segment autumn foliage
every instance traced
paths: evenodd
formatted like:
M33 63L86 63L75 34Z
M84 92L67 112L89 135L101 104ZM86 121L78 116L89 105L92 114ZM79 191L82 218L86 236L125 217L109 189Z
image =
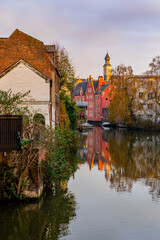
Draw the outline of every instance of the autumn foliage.
M109 110L109 120L112 122L118 123L118 124L122 123L126 125L132 125L135 119L134 111L132 110L136 109L136 105L137 83L136 78L133 78L133 71L131 66L126 67L123 64L118 66L117 67L116 69L112 71L111 83L113 87L112 94L113 92L113 98L110 105Z

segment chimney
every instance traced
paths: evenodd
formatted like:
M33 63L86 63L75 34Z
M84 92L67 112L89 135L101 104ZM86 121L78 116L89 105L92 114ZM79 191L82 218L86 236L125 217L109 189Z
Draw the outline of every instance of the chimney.
M104 79L103 81L103 76L99 76L98 79L98 83L99 87L105 84Z
M46 49L46 51L49 55L51 58L53 62L56 66L58 69L58 60L57 51L55 45L45 45Z

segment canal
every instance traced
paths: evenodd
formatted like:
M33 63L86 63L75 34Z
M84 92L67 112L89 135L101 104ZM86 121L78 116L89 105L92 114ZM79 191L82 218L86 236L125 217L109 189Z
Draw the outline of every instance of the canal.
M160 232L160 133L140 132L135 132L119 129L120 130L108 129L104 130L99 127L95 127L92 131L82 134L82 138L83 146L77 154L81 159L81 163L78 170L71 178L68 183L68 189L61 193L57 194L51 193L46 197L42 198L39 203L25 204L18 204L0 205L0 240L53 240L57 239L64 240L91 240L95 239L104 240L159 240Z

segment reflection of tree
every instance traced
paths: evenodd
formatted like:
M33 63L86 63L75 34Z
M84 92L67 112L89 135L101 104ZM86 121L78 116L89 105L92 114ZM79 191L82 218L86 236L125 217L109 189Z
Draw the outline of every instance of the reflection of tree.
M131 191L133 185L132 180L136 180L138 172L136 171L136 167L135 163L132 158L131 151L132 151L134 138L131 134L124 134L120 132L116 132L118 133L113 137L113 135L109 140L110 148L109 150L111 155L112 161L112 165L110 177L111 188L116 188L117 191Z
M68 226L70 221L76 216L75 211L76 207L76 203L73 195L68 193L65 194L64 192L56 195L51 194L45 199L40 201L40 203L20 205L16 206L11 205L6 207L0 206L0 212L1 212L0 216L1 236L2 239L19 240L54 240L59 239L60 236L66 236L68 233Z
M110 188L115 189L119 192L127 191L129 192L132 190L133 182L139 180L139 179L144 180L146 185L151 187L149 188L154 200L155 199L160 196L160 157L160 133L146 132L136 132L120 129L112 129L105 131L98 131L95 126L93 133L94 145L94 164L98 165L98 170L105 170L105 174L106 180L110 182ZM89 144L86 144L87 140L86 141L84 147L81 152L81 156L84 162L88 161L88 164L90 164L87 155ZM100 151L95 151L99 148L97 146L100 141Z
M160 175L159 166L160 168L160 158L159 160L160 152L160 135L157 134L136 132L127 131L123 132L117 131L116 134L111 136L108 141L110 145L109 151L111 155L112 160L112 164L110 174L110 188L116 188L117 191L131 191L133 183L133 181L144 178L146 179L146 185L149 185L152 193L160 194L159 188L160 182L155 184L155 178L158 178Z
M149 192L152 196L152 200L157 201L160 197L160 179L152 178L148 179L145 179L145 185L148 186L149 186Z

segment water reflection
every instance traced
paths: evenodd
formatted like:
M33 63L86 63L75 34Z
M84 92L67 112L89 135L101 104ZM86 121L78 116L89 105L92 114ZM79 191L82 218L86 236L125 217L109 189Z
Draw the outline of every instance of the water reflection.
M120 192L127 191L131 193L134 182L140 179L145 185L150 187L149 193L152 194L154 201L160 197L160 133L136 132L129 131L120 129L120 130L109 129L105 131L99 127L94 127L93 131L83 136L84 137L83 142L84 140L83 148L80 153L82 160L88 162L89 168L92 171L93 166L97 166L99 171L104 171L106 180L108 183L110 188Z
M76 208L76 204L75 199L73 194L62 192L54 196L51 192L44 200L42 198L39 203L35 203L16 205L10 205L6 206L0 205L0 227L1 231L0 235L0 239L11 240L52 240L56 240L60 237L65 236L69 234L68 230L68 226L70 221L75 218L76 214L75 212Z

